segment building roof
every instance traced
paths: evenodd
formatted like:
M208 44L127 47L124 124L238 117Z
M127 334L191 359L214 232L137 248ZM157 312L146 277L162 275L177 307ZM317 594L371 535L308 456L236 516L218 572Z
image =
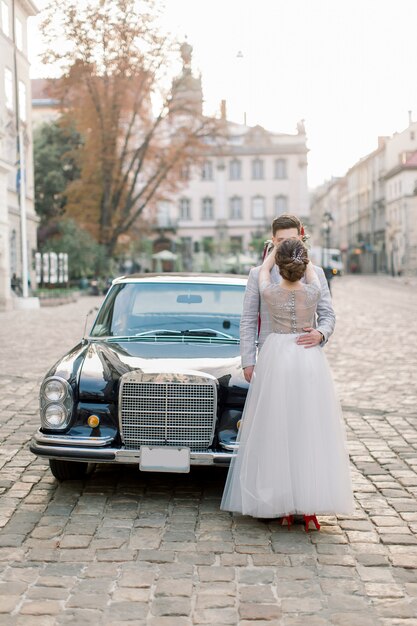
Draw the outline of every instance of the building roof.
M400 155L402 161L398 165L393 168L388 172L386 174L384 178L387 179L391 178L402 171L407 170L412 170L417 169L417 151L412 152L405 152Z
M306 138L305 134L299 134L277 133L266 130L261 125L249 126L244 124L240 124L227 120L225 123L225 131L222 140L216 139L213 142L209 137L206 142L206 155L240 156L249 155L254 156L256 155L307 154Z
M32 105L35 106L44 106L48 104L58 104L59 100L53 97L53 90L55 79L48 79L41 78L37 79L31 79Z
M378 147L374 150L366 155L362 157L347 170L345 176L347 176L353 171L365 165L368 161L374 157L379 153L383 152L385 149L386 143L389 137L385 136L378 136Z

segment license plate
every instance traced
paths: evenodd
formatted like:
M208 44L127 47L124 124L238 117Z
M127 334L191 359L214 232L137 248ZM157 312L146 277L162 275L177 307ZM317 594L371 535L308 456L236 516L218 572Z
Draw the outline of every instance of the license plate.
M140 462L139 467L141 471L164 472L186 473L190 471L190 448L151 447L143 446L140 449Z

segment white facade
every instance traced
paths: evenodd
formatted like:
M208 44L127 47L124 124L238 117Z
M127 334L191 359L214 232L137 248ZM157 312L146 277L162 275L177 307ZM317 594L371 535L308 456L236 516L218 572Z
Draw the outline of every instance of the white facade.
M316 243L316 236L320 234L320 223L326 210L332 217L330 244L341 251L346 271L370 273L386 270L385 229L385 150L387 138L379 136L377 149L354 164L342 178L334 179L316 190L312 196L312 212L315 229L313 239Z
M417 274L417 151L407 159L404 164L388 173L386 182L387 200L386 221L387 225L386 236L389 269L392 275L397 275L405 273Z
M251 127L226 122L227 138L221 146L207 147L205 156L202 162L189 168L183 186L179 192L159 207L158 225L162 226L164 222L173 225L176 231L176 239L182 241L182 251L187 269L192 269L191 260L192 254L204 251L213 257L231 252L250 253L252 239L269 237L272 219L283 213L293 213L303 218L309 217L307 174L307 156L306 137L304 131L294 135L270 133L259 126Z
M385 192L386 200L386 244L388 263L388 269L393 276L403 273L417 275L417 122L412 122L410 110L408 127L400 133L396 133L387 141L386 150Z
M342 191L341 187L343 183L343 179L333 178L314 190L311 197L310 224L311 245L327 247L342 248L343 237L341 232L343 220L341 212L341 204L340 199ZM332 219L329 225L329 230L328 234L324 231L323 223L326 214L330 215Z
M222 131L215 137L208 137L205 142L203 153L197 161L182 169L180 190L158 204L155 228L160 234L159 239L154 240L154 248L161 247L174 249L180 259L180 266L187 270L215 269L221 271L227 269L224 263L226 255L240 253L256 261L256 252L252 243L271 236L271 220L283 213L293 213L305 219L309 216L306 136L303 121L297 123L297 134L271 133L258 125L253 127L227 121L226 102L222 101L220 109L221 115L217 125ZM183 99L201 116L203 95L200 76L194 77L192 73L192 47L187 43L181 47L183 62L183 72L173 81L172 90L173 100Z
M409 126L403 131L394 133L388 140L386 146L386 171L389 172L402 161L404 153L411 153L417 151L417 122L413 122L411 118L411 111L410 113Z
M410 113L409 125L405 130L390 137L379 137L377 149L361 159L350 168L344 177L336 181L331 181L313 192L311 209L314 223L318 225L326 207L336 218L337 227L333 230L332 245L342 250L347 271L369 273L381 271L388 271L394 274L405 272L417 273L417 261L412 260L417 256L413 232L416 215L414 193L417 187L417 122L412 122Z
M32 257L36 247L36 231L38 222L34 209L34 191L31 116L29 66L27 54L27 18L37 14L36 6L29 0L0 0L0 309L9 308L11 304L11 279L14 274L18 279L22 276L20 203L19 203L16 165L17 157L17 114L22 132L25 151L25 174L26 196L25 200L27 216L26 226L27 236L26 242L29 264L32 265ZM31 273L30 278L33 286L35 276Z

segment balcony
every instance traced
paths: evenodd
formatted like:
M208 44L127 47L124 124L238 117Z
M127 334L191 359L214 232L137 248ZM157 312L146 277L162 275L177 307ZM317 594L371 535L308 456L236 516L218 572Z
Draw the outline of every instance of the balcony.
M178 227L178 219L175 219L168 216L162 215L158 215L152 225L152 231L167 231L175 233Z

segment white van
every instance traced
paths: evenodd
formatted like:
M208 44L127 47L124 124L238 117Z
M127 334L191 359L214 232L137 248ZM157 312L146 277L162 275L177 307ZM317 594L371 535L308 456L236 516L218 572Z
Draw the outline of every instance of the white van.
M320 246L314 246L309 251L309 257L314 264L326 268L326 267L331 268L334 275L342 275L344 268L341 256L341 252L340 249L332 248L324 248Z

